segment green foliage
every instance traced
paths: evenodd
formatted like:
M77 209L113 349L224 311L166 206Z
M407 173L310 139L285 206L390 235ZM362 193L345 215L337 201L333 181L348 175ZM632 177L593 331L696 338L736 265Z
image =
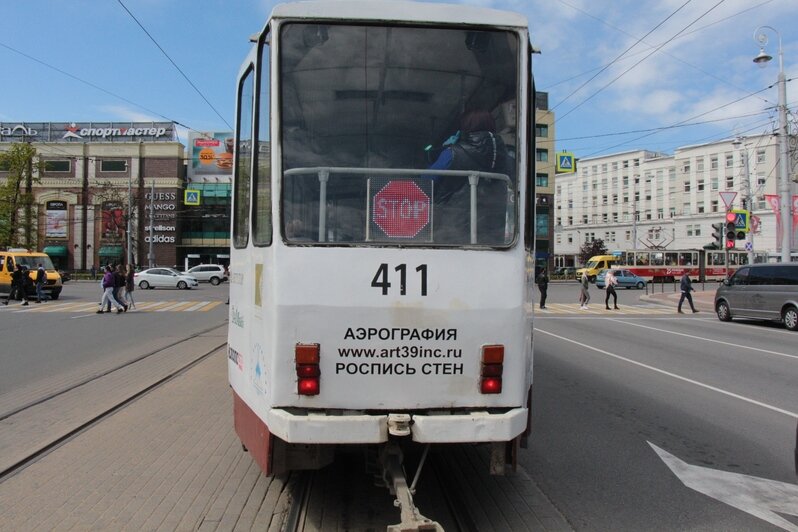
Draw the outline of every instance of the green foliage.
M10 149L0 153L0 167L8 171L7 175L0 184L0 248L5 248L11 246L19 246L33 248L37 247L36 224L31 187L33 183L39 180L33 176L34 160L36 156L36 150L29 143L16 143L11 145Z
M590 242L585 242L581 247L579 251L579 260L582 265L586 265L590 257L597 255L604 255L608 254L608 250L602 239L596 239Z

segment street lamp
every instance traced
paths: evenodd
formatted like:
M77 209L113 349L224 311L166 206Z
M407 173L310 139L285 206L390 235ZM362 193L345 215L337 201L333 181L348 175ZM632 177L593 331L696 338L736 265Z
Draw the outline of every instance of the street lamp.
M792 228L790 186L789 175L788 129L786 99L786 80L784 71L782 41L780 33L771 26L759 26L754 33L754 40L760 44L760 53L752 61L763 67L773 58L765 52L764 46L769 42L765 30L769 30L776 34L778 38L779 76L778 77L779 143L779 166L780 178L779 182L780 202L780 213L782 228L781 255L781 262L785 263L790 262L791 251Z

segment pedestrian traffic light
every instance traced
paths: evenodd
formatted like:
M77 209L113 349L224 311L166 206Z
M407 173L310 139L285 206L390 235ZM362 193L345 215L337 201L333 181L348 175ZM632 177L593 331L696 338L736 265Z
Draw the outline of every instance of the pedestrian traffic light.
M735 248L735 244L736 242L734 238L730 239L727 239L726 242L726 249L733 249Z
M712 236L714 241L711 245L713 249L723 249L723 233L724 223L718 223L712 224Z

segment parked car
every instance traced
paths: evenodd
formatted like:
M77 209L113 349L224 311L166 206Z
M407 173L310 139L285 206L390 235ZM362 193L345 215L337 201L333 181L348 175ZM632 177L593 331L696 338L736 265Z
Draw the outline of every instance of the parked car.
M715 294L714 307L719 320L728 322L734 318L749 318L782 322L791 331L798 331L798 263L785 263L783 264L757 264L741 266L730 279L724 279Z
M646 280L630 271L622 269L613 269L614 274L618 282L616 286L618 288L622 287L628 289L632 288L643 289L647 285ZM604 269L597 275L596 282L596 286L601 289L605 288L605 277L608 269Z
M215 286L227 280L227 274L224 267L222 265L214 264L201 264L195 266L184 272L184 275L188 275L194 277L201 282L209 282Z
M189 289L198 286L198 282L196 278L182 273L171 268L157 267L141 271L134 274L134 283L142 289L163 288Z
M557 267L552 274L553 276L571 278L575 277L576 267Z

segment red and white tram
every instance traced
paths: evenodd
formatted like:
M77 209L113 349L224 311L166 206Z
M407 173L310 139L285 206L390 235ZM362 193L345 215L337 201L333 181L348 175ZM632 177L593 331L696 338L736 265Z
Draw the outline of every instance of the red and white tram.
M532 377L532 264L534 233L534 189L529 177L534 175L534 101L527 22L521 15L482 8L410 2L322 1L277 5L241 69L238 81L230 275L229 380L233 390L235 430L267 475L286 470L319 468L332 460L335 445L371 445L383 447L384 466L401 502L403 524L416 515L398 463L401 447L456 442L492 443L494 473L512 465L518 445L528 432ZM474 111L481 116L477 130L465 119Z
M626 269L647 280L656 282L661 281L671 282L680 278L684 273L688 273L690 277L703 281L719 281L730 275L740 266L748 263L748 253L744 250L714 250L683 249L679 250L632 250L621 252L621 260L612 267ZM764 261L763 257L755 257L756 262Z

